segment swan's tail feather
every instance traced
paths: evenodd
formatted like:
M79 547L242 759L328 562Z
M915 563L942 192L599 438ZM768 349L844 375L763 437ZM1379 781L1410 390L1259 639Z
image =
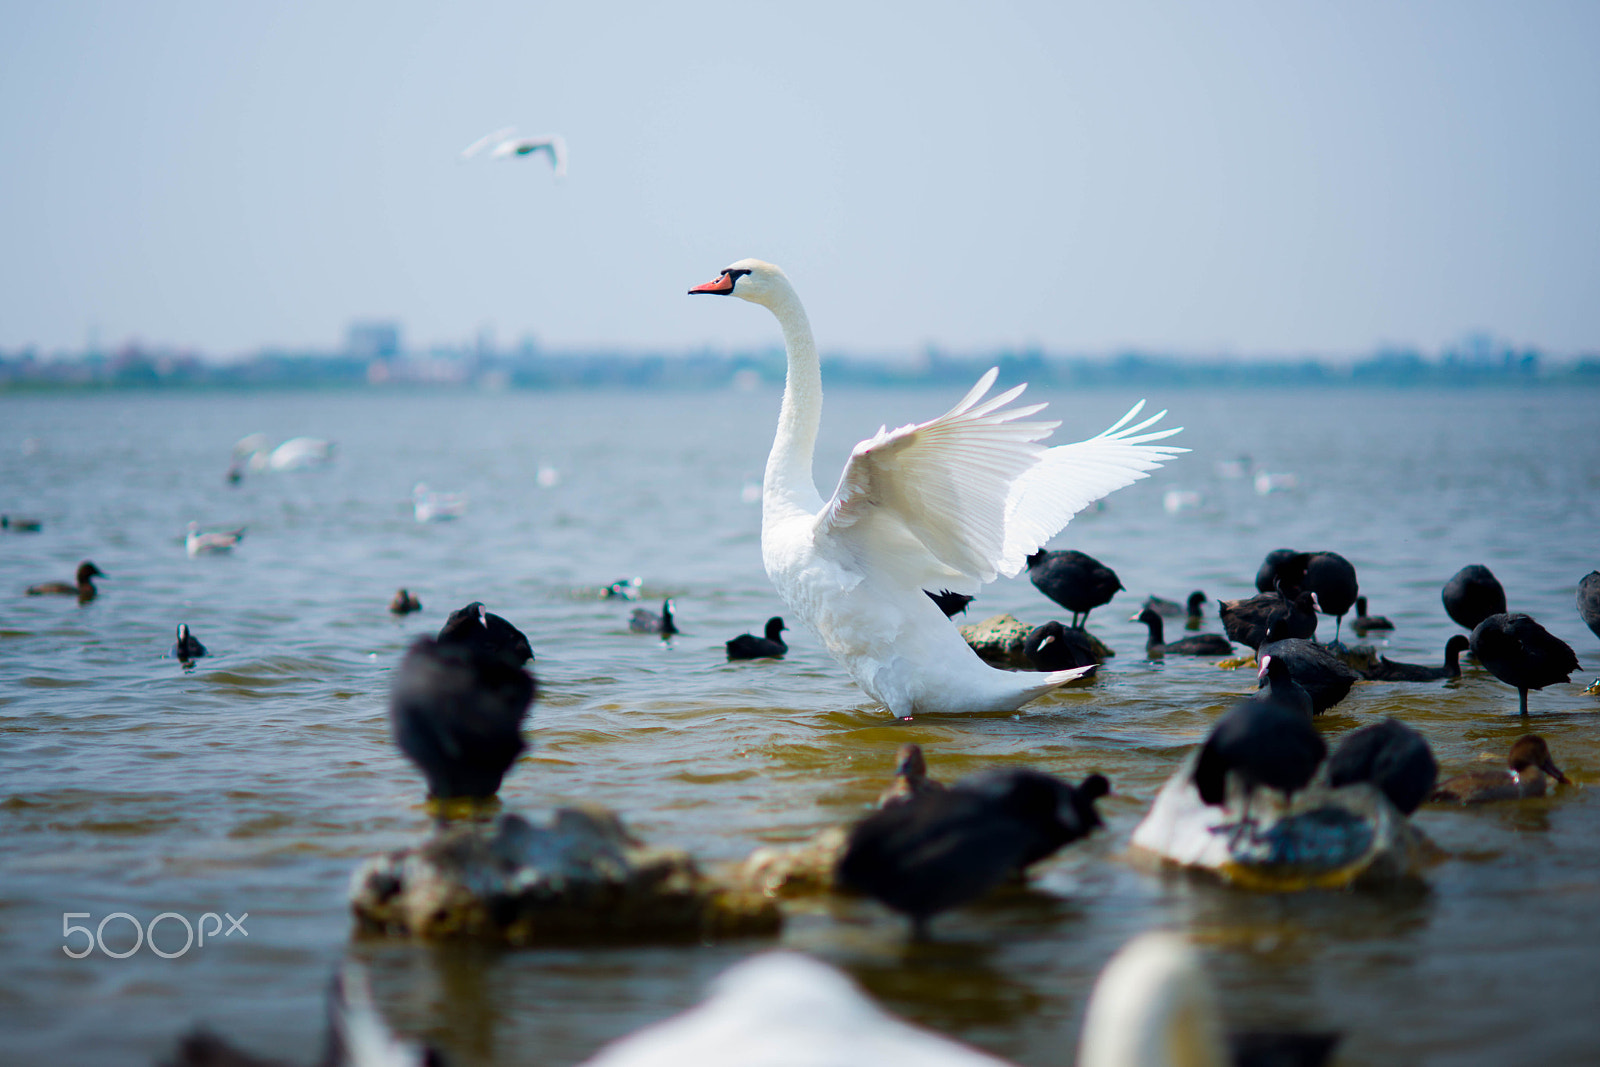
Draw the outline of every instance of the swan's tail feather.
M1025 701L1034 699L1071 682L1087 677L1097 670L1099 664L1091 664L1087 666L1044 673L1040 675L1038 683L1027 691Z

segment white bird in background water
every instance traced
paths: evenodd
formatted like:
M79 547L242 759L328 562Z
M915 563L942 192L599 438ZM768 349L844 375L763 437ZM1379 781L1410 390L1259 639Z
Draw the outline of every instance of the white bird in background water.
M564 138L556 134L539 137L516 137L514 127L506 127L479 138L461 152L461 160L471 159L488 147L490 159L515 159L541 151L549 155L554 171L554 176L560 178L567 174L567 147Z
M245 531L243 527L230 531L201 531L198 522L192 521L186 527L185 545L187 554L192 557L204 554L216 554L231 551L242 539Z
M465 514L468 504L467 494L442 492L431 490L425 483L419 482L414 486L413 493L414 516L417 522L424 523L447 521L460 517Z
M778 318L786 341L788 373L776 434L763 481L762 549L766 571L789 608L812 628L859 686L901 718L921 713L1011 710L1094 669L1086 667L1043 673L1006 671L984 664L923 590L942 590L971 595L1000 575L1011 576L1076 513L1105 494L1139 479L1182 448L1151 444L1178 431L1144 432L1165 413L1130 426L1142 402L1109 429L1088 441L1051 448L1039 443L1060 423L1024 420L1046 405L1005 408L1024 390L1022 385L986 399L998 373L991 369L952 410L932 420L878 433L855 447L831 500L824 501L813 484L812 459L821 417L820 363L806 314L785 273L771 264L746 258L690 293L733 295L766 307Z

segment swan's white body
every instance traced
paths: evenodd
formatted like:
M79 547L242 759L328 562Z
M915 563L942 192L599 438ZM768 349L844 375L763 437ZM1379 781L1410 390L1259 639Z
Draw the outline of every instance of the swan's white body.
M985 398L998 372L990 370L955 408L933 420L880 432L856 446L831 500L824 501L813 483L812 455L820 423L822 397L818 356L805 312L782 270L757 260L742 260L694 291L735 295L765 306L779 319L787 346L788 374L777 431L763 482L762 550L766 571L789 608L813 630L861 688L896 714L1009 711L1088 672L1092 667L1042 673L1001 671L982 662L923 589L972 594L999 575L1014 576L1033 553L1089 503L1139 478L1181 448L1149 444L1178 431L1143 433L1159 416L1128 426L1143 402L1105 433L1080 443L1052 448L1039 444L1059 423L1027 420L1045 404L1006 408L1024 386Z
M709 998L686 1012L622 1038L603 1049L582 1067L977 1067L1010 1067L1006 1062L882 1012L846 975L799 953L776 951L759 954L728 969L714 981ZM1222 1067L1228 1060L1215 1000L1191 947L1176 933L1149 933L1135 939L1117 953L1103 970L1089 1002L1077 1059L1078 1067Z

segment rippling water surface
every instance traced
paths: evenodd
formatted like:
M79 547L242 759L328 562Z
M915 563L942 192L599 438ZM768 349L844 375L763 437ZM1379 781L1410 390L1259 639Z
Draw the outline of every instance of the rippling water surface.
M529 723L533 745L502 790L507 808L535 813L579 799L612 806L643 836L719 861L858 817L890 773L894 747L915 739L944 779L1005 762L1112 778L1107 831L1041 865L1030 892L942 917L932 944L908 944L903 921L861 901L799 907L781 941L845 967L892 1010L1027 1065L1069 1064L1089 983L1123 940L1154 925L1192 931L1211 963L1233 1026L1339 1028L1345 1064L1592 1062L1600 1055L1600 810L1591 787L1482 811L1426 808L1414 820L1446 852L1421 889L1255 895L1132 866L1123 855L1130 832L1165 777L1253 678L1182 658L1149 662L1131 613L1146 594L1246 596L1262 554L1278 546L1337 550L1355 562L1372 611L1394 619L1390 658L1435 663L1452 628L1439 603L1440 584L1464 563L1489 564L1521 609L1576 647L1584 674L1531 697L1534 723L1575 782L1600 776L1600 700L1581 691L1600 670L1600 646L1572 606L1578 578L1600 565L1600 445L1592 395L1326 391L1154 395L1193 452L1077 519L1051 546L1082 548L1117 569L1127 589L1091 623L1118 653L1097 681L1008 714L889 723L800 629L784 662L726 663L721 642L783 611L759 565L759 508L742 491L759 479L777 408L776 393L632 394L140 396L0 399L0 511L42 518L43 533L0 535L0 1039L15 1063L150 1063L198 1021L257 1051L310 1062L320 1045L323 985L345 955L368 961L382 1010L401 1031L428 1036L463 1064L576 1064L605 1041L694 1002L707 978L762 943L640 949L491 951L352 941L346 902L348 875L363 856L412 843L428 824L420 778L388 740L387 677L409 640L475 598L528 631L543 692ZM1360 686L1321 723L1329 738L1390 713L1425 731L1446 774L1503 754L1520 732L1515 692L1472 665L1457 683ZM62 915L249 913L246 930L167 960L143 948L124 959L65 957ZM831 391L816 470L826 492L854 442L879 427L942 412L960 391ZM222 479L231 443L250 431L335 438L339 459L327 470ZM670 646L626 632L627 605L597 598L601 584L640 574L649 600L675 596L683 633ZM1069 440L1099 432L1136 396L1043 391ZM971 617L1005 610L1035 624L1057 613L1022 577L986 589ZM66 577L86 557L108 574L94 603L20 595L29 583ZM187 521L249 526L233 556L188 559L181 535ZM423 527L410 514L416 481L472 497L465 519ZM1297 490L1262 496L1216 466L1239 456L1298 477ZM189 672L166 654L184 621L212 651ZM385 608L399 585L419 593L426 611L397 621ZM1199 490L1203 505L1171 515L1161 505L1167 489ZM133 945L131 928L115 919L104 930L113 952ZM182 931L169 921L159 943L174 952Z

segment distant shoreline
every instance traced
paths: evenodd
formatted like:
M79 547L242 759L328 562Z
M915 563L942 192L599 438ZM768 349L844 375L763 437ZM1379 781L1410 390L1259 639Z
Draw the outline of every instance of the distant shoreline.
M784 354L773 349L762 353L661 355L606 353L424 356L264 355L231 364L141 351L45 361L30 354L0 355L0 395L123 392L220 391L358 391L641 389L693 390L782 386L785 371ZM1533 352L1505 352L1426 359L1416 353L1382 353L1360 360L1338 362L1316 359L1248 360L1127 354L1099 359L1001 351L983 356L932 355L897 361L835 356L824 359L824 379L832 386L893 387L968 385L991 365L1000 367L1003 380L1026 380L1038 386L1085 388L1444 388L1453 389L1600 386L1600 355L1556 363Z

